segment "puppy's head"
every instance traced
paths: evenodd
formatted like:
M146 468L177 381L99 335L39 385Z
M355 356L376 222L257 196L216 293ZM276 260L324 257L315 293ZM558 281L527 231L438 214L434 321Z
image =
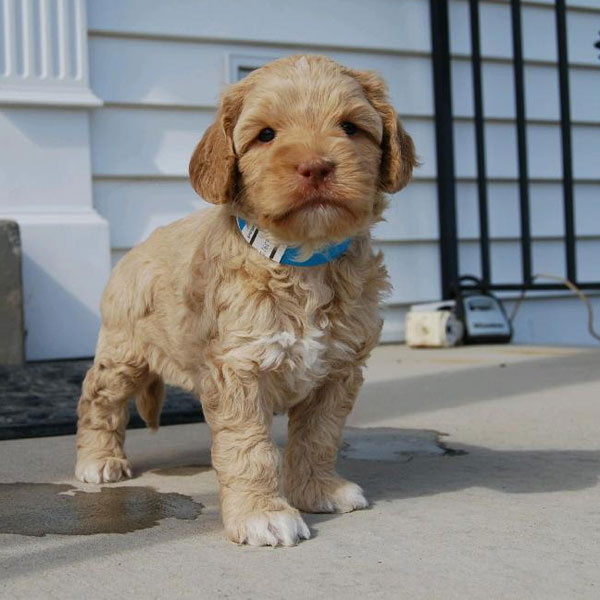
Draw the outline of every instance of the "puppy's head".
M230 203L234 212L250 219L282 241L298 244L339 240L365 229L378 218L383 207L382 192L395 193L408 183L416 162L412 140L402 127L388 99L384 82L375 73L350 70L321 56L294 56L273 62L255 71L225 92L215 121L208 129L194 152L190 164L190 176L193 187L205 200L215 203Z

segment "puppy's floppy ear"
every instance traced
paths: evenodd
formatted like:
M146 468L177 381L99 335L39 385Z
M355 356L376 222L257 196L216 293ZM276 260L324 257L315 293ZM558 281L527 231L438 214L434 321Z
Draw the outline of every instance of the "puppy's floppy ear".
M419 165L416 155L414 144L408 133L404 130L396 112L389 100L385 83L377 73L369 71L357 71L350 69L346 69L346 73L356 79L361 85L368 100L379 113L383 122L383 135L381 145L383 151L381 164L380 183L381 189L388 193L394 193L406 186L412 177L413 168Z
M189 174L192 187L205 201L220 204L232 201L237 191L237 171L236 156L233 141L233 130L242 107L244 92L244 87L238 84L228 89L221 98L221 104L214 122L209 127L198 144L191 158L189 165Z

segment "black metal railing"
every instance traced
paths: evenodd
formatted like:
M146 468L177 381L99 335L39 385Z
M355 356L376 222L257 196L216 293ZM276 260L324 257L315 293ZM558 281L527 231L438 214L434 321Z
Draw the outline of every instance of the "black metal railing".
M485 142L485 117L483 107L482 69L479 0L469 0L475 141L479 227L480 267L482 283L489 290L550 290L565 289L562 283L547 283L536 281L532 268L532 247L527 150L527 120L525 106L525 87L520 0L511 0L510 4L516 115L518 180L520 222L521 282L494 283L490 262L490 243ZM451 298L460 285L454 157L452 97L451 99L451 65L448 8L448 0L430 0L437 163L437 178L440 237L442 294L444 298ZM582 289L600 289L600 282L580 282L577 276L577 248L573 185L570 105L565 0L556 0L554 8L556 20L561 141L562 147L562 184L564 213L565 277Z

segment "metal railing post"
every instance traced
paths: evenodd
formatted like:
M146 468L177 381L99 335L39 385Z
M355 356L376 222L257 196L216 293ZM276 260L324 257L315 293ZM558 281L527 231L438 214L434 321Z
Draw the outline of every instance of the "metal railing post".
M445 0L430 0L430 7L435 117L437 170L438 210L439 224L442 298L449 298L453 296L453 292L458 281L458 248L456 218L455 178L450 66L448 4Z

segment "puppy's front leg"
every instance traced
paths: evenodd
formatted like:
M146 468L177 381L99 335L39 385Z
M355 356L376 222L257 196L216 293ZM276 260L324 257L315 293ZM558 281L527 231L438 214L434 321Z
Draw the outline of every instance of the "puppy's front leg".
M289 505L280 495L279 476L280 452L270 437L272 411L262 397L259 375L237 374L227 367L220 377L210 378L204 382L202 401L204 413L212 433L212 462L219 479L222 516L228 538L237 543L258 546L293 546L301 539L309 539L310 532L297 510Z
M350 365L344 370L336 373L335 377L318 389L305 401L295 406L289 413L288 442L285 453L284 476L284 487L287 498L295 507L305 512L325 513L330 512L347 512L368 507L368 503L359 485L341 478L335 471L335 464L345 419L351 410L363 380L360 366Z

